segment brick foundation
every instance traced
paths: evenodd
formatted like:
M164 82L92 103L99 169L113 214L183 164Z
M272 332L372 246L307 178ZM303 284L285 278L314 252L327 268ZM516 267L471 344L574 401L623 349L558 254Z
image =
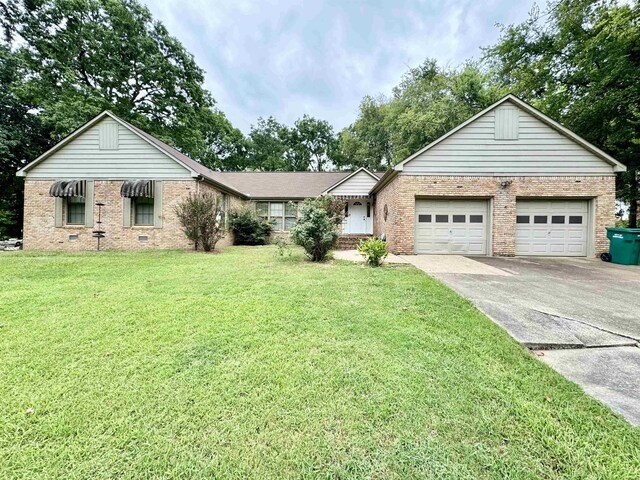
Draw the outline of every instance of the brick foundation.
M386 234L390 251L397 254L414 254L415 204L416 198L441 197L451 199L457 198L466 199L476 198L493 199L492 234L492 254L498 256L513 256L515 252L516 198L560 198L595 199L595 255L609 250L605 227L615 225L615 176L537 177L468 177L446 176L413 176L400 174L376 194L374 222L374 235ZM388 212L386 221L384 217L385 204ZM508 181L512 182L503 188L501 184Z
M162 227L142 226L123 227L123 200L120 194L122 180L95 180L95 201L106 204L102 209L102 228L105 232L105 237L101 241L101 248L108 250L133 250L154 248L161 249L193 249L193 245L183 233L174 211L178 202L190 194L202 189L221 193L209 185L193 180L163 181L163 218ZM93 227L71 226L54 227L54 198L49 196L49 189L53 180L26 180L25 185L24 227L23 236L25 250L83 251L96 249L97 241L92 235ZM232 234L228 234L217 244L216 249L232 244ZM231 209L239 207L243 202L240 198L229 195ZM98 221L98 208L94 206L94 220ZM78 235L77 240L70 240L69 235ZM147 236L147 241L140 241L139 236Z

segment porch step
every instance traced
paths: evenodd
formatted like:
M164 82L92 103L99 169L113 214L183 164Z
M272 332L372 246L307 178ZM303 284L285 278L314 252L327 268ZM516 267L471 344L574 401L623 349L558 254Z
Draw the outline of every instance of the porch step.
M347 234L339 236L337 241L336 248L338 250L352 250L356 248L360 241L371 237L373 235L363 234Z

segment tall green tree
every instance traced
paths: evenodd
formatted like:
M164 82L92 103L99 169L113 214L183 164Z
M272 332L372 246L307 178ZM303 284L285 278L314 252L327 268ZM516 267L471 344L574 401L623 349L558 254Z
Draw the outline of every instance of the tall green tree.
M285 158L288 148L289 131L288 127L280 123L273 117L259 118L256 124L251 126L250 132L248 138L249 143L248 152L249 157L248 166L252 169L264 171L278 171L291 170L290 166Z
M628 172L618 177L618 196L631 204L630 215L630 226L637 226L636 213L640 196L638 172L640 168L640 4L637 0L623 3L610 0L557 0L550 3L545 11L534 11L526 21L520 24L503 27L501 37L497 44L486 51L486 57L494 66L500 82L544 112L611 154L628 167Z
M471 62L458 69L445 69L438 66L435 60L429 59L405 73L400 83L393 90L391 97L365 97L360 106L359 114L355 122L339 134L341 161L345 166L354 167L363 166L373 170L389 168L437 138L499 98L504 93L491 80L491 76Z
M249 158L247 163L251 169L267 171L322 171L333 168L336 164L337 150L337 139L332 126L327 122L306 115L296 121L292 127L282 124L272 117L266 119L259 118L257 124L252 126L249 135Z
M3 23L8 42L22 59L27 80L14 93L27 103L38 106L41 122L51 128L54 138L59 139L103 110L108 109L164 140L211 168L223 169L243 164L244 138L216 107L210 93L203 87L204 73L194 59L160 22L154 20L148 9L134 0L5 0L2 10L6 17Z
M13 94L13 87L19 84L22 80L20 66L20 60L6 46L0 45L0 237L7 236L20 236L23 211L23 181L15 176L16 171L21 168L51 146L50 133L48 128L43 125L38 116L33 113L34 106L23 102Z
M298 149L307 154L308 169L315 171L323 171L333 166L332 156L334 155L337 149L337 140L332 126L326 121L304 115L302 118L297 120L291 132L290 146L295 149Z

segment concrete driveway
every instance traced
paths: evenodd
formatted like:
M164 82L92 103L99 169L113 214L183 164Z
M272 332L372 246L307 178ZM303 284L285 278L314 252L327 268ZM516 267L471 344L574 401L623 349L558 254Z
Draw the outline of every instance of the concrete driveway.
M467 298L520 342L533 350L546 350L538 354L539 358L626 417L631 422L640 425L640 348L636 347L640 339L640 267L609 264L596 259L532 257L511 258L417 255L402 258L442 281Z

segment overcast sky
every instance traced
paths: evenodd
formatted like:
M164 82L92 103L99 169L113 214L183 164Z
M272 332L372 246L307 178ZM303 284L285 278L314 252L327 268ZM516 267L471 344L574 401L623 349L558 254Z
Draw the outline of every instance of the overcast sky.
M494 43L499 33L496 23L508 24L523 22L534 3L530 0L483 0L407 0L368 1L360 0L304 1L276 0L143 0L157 19L161 20L172 35L178 38L195 57L198 64L207 71L205 84L233 124L246 133L258 117L272 115L283 123L291 124L305 113L331 122L338 131L354 121L361 98L366 95L388 94L406 70L421 63L426 57L435 58L443 65L457 66L466 59L481 56L480 47Z

